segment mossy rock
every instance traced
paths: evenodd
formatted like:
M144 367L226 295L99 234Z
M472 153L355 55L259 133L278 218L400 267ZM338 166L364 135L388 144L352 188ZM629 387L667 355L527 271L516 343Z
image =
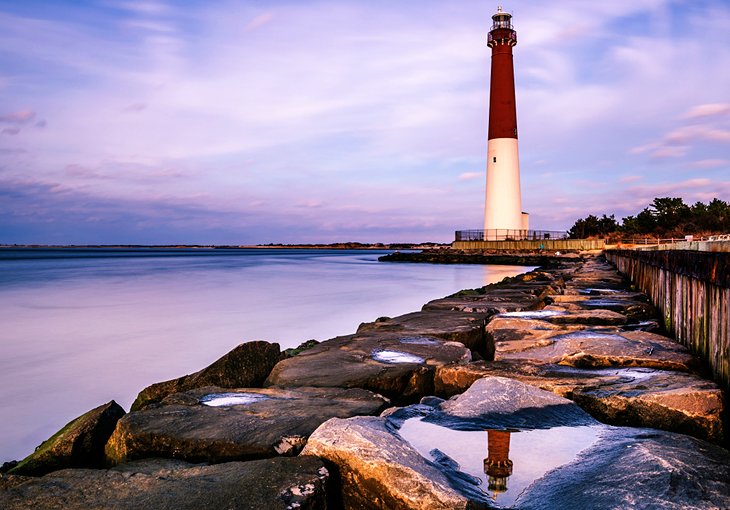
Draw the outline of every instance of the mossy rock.
M124 416L125 411L113 400L88 412L73 420L47 440L37 447L35 451L7 473L14 475L41 476L47 473L61 469L70 468L98 468L103 467L105 462L104 451L105 444L113 432L119 419Z
M283 353L286 357L290 357L295 356L299 354L304 351L308 350L319 344L318 340L311 339L302 343L295 348L284 349Z

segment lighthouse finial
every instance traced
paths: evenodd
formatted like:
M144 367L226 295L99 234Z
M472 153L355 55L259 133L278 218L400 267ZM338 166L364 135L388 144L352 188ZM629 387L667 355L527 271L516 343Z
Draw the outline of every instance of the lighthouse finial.
M500 13L502 12L502 6L498 6L497 8L497 12Z

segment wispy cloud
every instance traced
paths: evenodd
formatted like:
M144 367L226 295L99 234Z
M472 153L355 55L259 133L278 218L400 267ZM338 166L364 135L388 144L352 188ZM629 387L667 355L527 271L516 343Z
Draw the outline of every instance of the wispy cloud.
M705 160L694 161L688 165L692 168L696 168L705 169L725 167L730 167L730 160L726 159L703 159Z
M244 32L250 32L258 29L270 23L274 18L274 14L270 12L266 12L256 16L249 21L243 28Z
M476 179L483 178L485 174L478 172L464 172L459 175L458 178L459 181L470 181Z
M683 115L683 119L696 119L719 116L726 116L730 115L730 103L712 103L710 104L706 104L698 105L692 108Z

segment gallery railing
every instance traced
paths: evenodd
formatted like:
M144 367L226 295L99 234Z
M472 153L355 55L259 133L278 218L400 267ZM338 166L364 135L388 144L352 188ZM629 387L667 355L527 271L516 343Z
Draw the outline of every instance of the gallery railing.
M505 241L528 240L536 241L538 240L567 239L570 235L565 231L527 230L493 229L487 230L459 230L455 232L455 241Z

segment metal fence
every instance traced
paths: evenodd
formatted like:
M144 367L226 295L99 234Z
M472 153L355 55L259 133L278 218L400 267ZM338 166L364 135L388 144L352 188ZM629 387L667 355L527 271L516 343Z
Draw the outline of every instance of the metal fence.
M565 231L526 230L495 229L487 230L459 230L455 232L455 241L492 241L539 240L544 240L567 239L570 235Z
M610 239L609 238L610 244L637 245L649 245L672 244L687 242L707 242L726 241L730 240L730 234L719 234L721 235L699 236L690 235L678 238L660 238L656 237L642 238L632 238Z

